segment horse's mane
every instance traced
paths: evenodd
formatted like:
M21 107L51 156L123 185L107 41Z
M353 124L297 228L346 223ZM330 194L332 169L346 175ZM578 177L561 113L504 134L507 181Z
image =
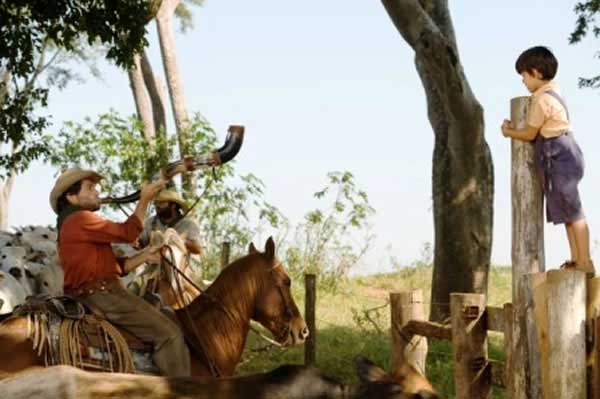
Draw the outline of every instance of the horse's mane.
M200 316L216 307L220 304L215 302L215 298L221 301L227 300L233 296L243 299L250 299L247 294L256 292L259 287L256 286L257 282L262 278L261 273L265 273L267 267L263 264L268 261L259 253L253 253L242 257L234 261L223 269L212 284L188 306L188 309L194 317ZM222 304L229 305L227 302Z

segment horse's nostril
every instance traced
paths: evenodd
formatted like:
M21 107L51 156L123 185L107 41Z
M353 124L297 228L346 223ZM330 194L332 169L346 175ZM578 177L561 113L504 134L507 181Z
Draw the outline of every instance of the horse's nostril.
M309 335L309 329L306 327L304 327L301 331L301 335L303 339L307 338Z

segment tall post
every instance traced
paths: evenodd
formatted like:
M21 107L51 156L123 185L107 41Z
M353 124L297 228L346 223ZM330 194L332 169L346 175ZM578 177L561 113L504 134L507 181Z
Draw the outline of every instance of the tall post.
M424 312L423 295L423 290L415 290L413 291L398 293L390 293L391 312L392 354L392 370L399 369L399 366L407 362L418 368L425 376L425 365L427 354L428 346L426 337L417 335L408 336L401 331L402 327L411 320L425 320Z
M539 350L542 360L542 399L586 399L586 338L585 334L586 304L586 283L585 274L579 271L551 270L545 274L545 284L538 285L535 289L535 310L538 329Z
M316 360L316 335L317 335L315 318L316 296L316 274L305 274L305 318L309 331L309 335L305 343L305 365L308 366L314 365Z
M529 360L530 354L537 353L536 333L527 331L527 326L533 324L526 322L532 318L531 302L530 281L523 277L528 274L545 271L543 220L543 194L534 167L534 152L532 143L512 139L511 147L511 187L512 209L512 263L513 307L515 312L513 338L514 348L513 361L524 366L514 369L515 373L511 376L514 395L513 399L537 398L541 388L540 375L534 370L530 370ZM526 118L528 107L528 97L519 97L511 99L511 120L514 128L522 128L526 126Z
M226 241L222 243L221 262L221 269L225 268L229 263L230 259L230 253L231 243L227 241Z

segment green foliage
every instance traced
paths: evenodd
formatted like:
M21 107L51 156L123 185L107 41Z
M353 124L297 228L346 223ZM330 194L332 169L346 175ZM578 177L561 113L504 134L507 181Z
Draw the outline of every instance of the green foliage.
M159 162L159 152L166 152L171 161L177 144L176 137L172 136L164 143L159 137L152 146L142 136L143 127L135 116L123 117L114 111L101 115L95 121L87 117L83 123L67 122L56 138L46 138L51 155L46 158L51 164L61 169L75 165L95 170L104 176L103 190L113 196L122 196L137 190L143 181L156 174L165 164ZM234 160L200 175L194 197L185 199L191 206L198 198L198 202L189 216L198 220L207 244L203 258L203 269L208 271L208 276L213 277L220 269L221 242L231 241L233 259L246 248L257 227L250 226L255 215L259 222L277 228L284 219L277 208L263 200L264 183L252 173L238 178L234 166ZM218 146L216 134L205 119L198 113L189 121L194 154L207 153ZM150 173L145 172L150 163Z
M589 0L587 1L577 3L574 10L577 17L575 25L575 30L570 34L569 43L574 44L579 42L591 31L596 38L600 38L600 26L597 24L596 19L600 13L600 0ZM579 86L581 87L600 88L600 75L590 78L579 78ZM600 52L596 53L596 57L600 59Z
M369 203L367 194L358 188L351 172L328 172L328 185L313 196L320 200L329 200L328 208L318 208L311 211L306 214L303 222L296 226L292 242L286 246L285 255L286 262L292 274L299 275L306 273L313 273L318 275L322 287L335 288L340 278L346 277L351 269L361 258L368 249L374 236L369 231L369 219L375 212Z
M133 54L141 50L147 43L145 37L146 31L145 26L152 16L158 3L140 0L108 1L59 0L50 2L31 1L3 2L0 6L0 94L0 143L11 143L14 149L11 155L0 154L0 177L15 167L18 171L25 169L30 161L48 154L40 137L49 124L47 117L33 114L35 109L46 106L48 88L32 85L40 67L36 62L49 43L58 49L74 50L83 36L91 43L101 43L107 46L107 58L122 66L131 66Z
M188 5L189 4L197 6L202 6L205 0L185 0L178 4L175 10L175 15L180 23L180 30L183 34L190 30L194 28L193 15Z

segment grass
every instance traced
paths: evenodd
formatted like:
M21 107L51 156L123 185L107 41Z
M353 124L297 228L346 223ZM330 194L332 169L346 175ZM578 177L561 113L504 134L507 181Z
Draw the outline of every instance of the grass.
M431 267L412 267L403 269L397 272L356 278L340 283L336 291L318 290L316 315L317 331L317 353L316 366L347 383L357 382L352 361L353 357L358 354L366 356L385 369L389 369L389 360L391 351L389 293L422 288L426 303L430 303ZM267 343L251 333L248 340L242 364L238 368L238 374L268 371L284 363L299 364L303 363L304 347L288 349L266 348ZM443 398L454 399L454 383L451 344L447 342L430 339L427 363L427 376ZM511 300L511 272L509 268L495 267L490 270L489 280L488 305L499 306ZM502 334L489 333L489 359L504 360ZM295 281L294 296L300 309L304 309L304 294L301 281ZM494 387L493 399L505 398L503 389Z

